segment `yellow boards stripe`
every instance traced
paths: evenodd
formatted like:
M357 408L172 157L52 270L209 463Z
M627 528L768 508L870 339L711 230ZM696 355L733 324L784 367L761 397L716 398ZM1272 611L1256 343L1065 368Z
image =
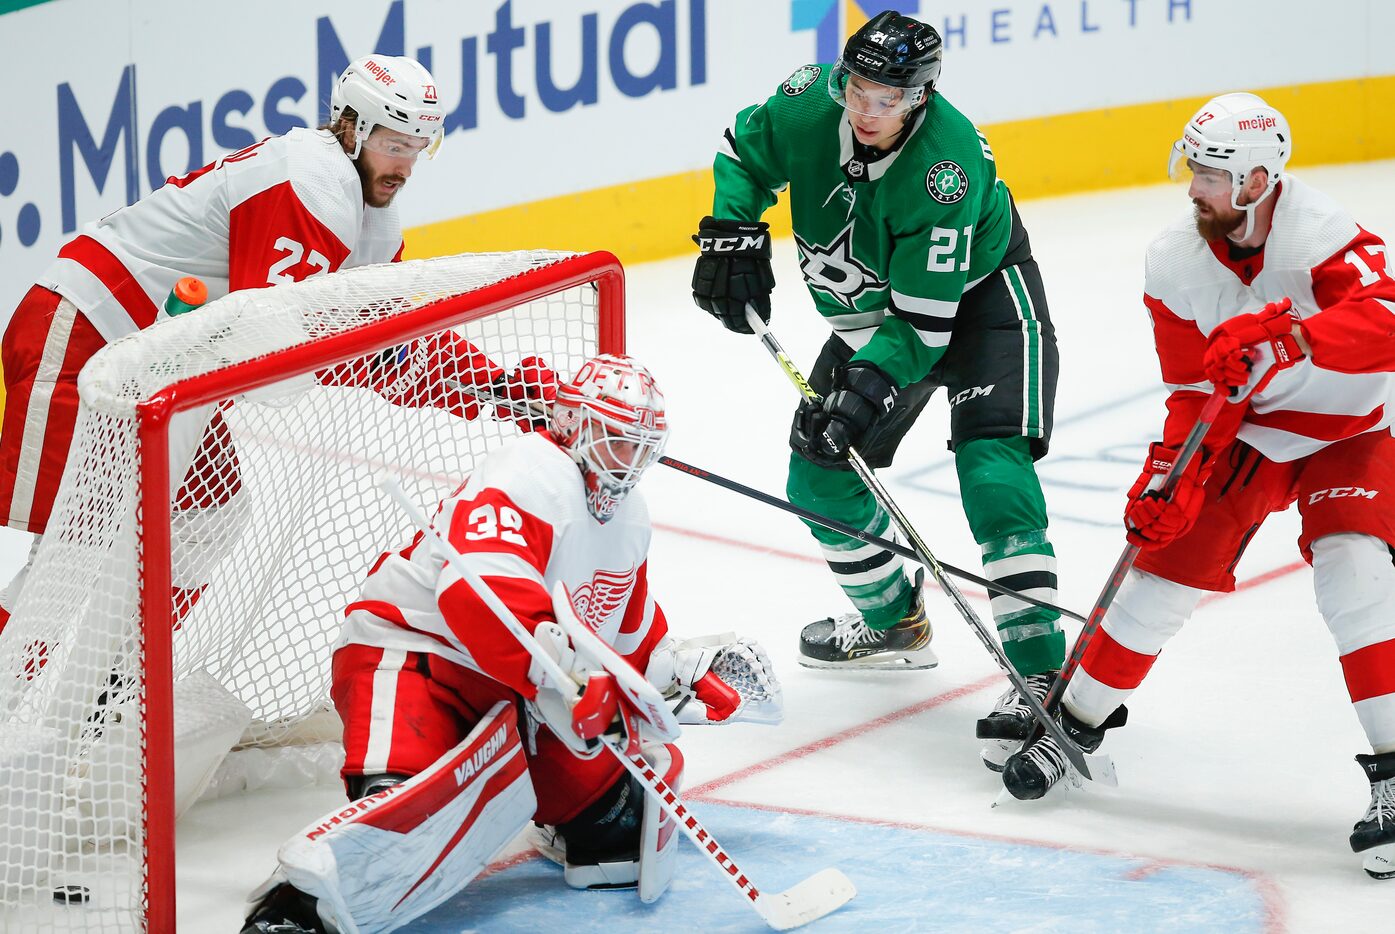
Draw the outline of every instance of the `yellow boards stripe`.
M628 264L691 253L690 236L711 205L711 170L703 168L471 215L410 229L406 235L409 258L464 252L538 248L578 250L608 249ZM1206 98L1196 97L985 125L1000 172L1018 198L1042 197L1163 181L1168 149L1187 119ZM1257 92L1286 114L1295 133L1295 165L1395 158L1395 123L1384 113L1395 96L1394 75L1262 89ZM789 212L783 202L766 215L777 235L789 234Z

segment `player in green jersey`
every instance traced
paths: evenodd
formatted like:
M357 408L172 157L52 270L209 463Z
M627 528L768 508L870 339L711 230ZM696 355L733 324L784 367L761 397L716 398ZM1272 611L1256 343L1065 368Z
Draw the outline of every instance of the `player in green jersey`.
M847 449L854 446L872 467L885 467L935 389L946 387L962 503L989 578L1049 603L1056 600L1056 559L1046 533L1047 513L1033 462L1048 451L1059 359L1042 283L1027 237L985 137L936 90L943 44L933 27L891 11L873 18L848 41L839 63L802 66L766 101L739 112L715 160L715 204L694 238L702 250L693 279L694 300L732 330L750 333L745 314L748 302L768 322L773 279L768 226L759 219L787 186L802 270L815 307L833 329L809 377L823 402L801 404L794 418L787 492L791 501L882 536L889 534L890 518L847 464ZM801 664L819 668L924 668L936 665L919 582L912 585L895 553L810 525L826 560L857 612L806 625L800 640ZM1057 613L998 595L991 606L1007 656L1040 697L1062 664L1065 644ZM978 725L986 763L996 769L1025 737L1031 721L1026 705L1011 689Z

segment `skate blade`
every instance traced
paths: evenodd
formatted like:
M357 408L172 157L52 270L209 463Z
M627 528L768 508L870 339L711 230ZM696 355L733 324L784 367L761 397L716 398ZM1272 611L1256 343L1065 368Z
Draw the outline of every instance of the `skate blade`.
M800 656L797 661L801 667L818 670L901 670L906 671L925 670L937 667L940 661L929 648L912 653L900 653L893 655L868 656L848 661L829 661Z
M1386 844L1367 850L1363 853L1363 868L1368 875L1377 880L1387 880L1395 877L1395 844Z

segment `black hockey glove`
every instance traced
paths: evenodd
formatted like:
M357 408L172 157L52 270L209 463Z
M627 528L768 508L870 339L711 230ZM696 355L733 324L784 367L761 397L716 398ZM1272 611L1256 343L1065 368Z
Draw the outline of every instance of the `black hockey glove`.
M900 390L876 364L854 360L834 371L833 390L819 403L803 401L796 416L794 433L796 446L807 459L822 466L832 466L846 459L849 448L859 446L878 422L893 410Z
M696 304L722 322L729 330L747 334L754 333L746 319L746 303L751 302L763 322L769 323L771 313L770 294L775 284L771 264L771 246L767 223L718 219L708 216L701 221L698 233L692 238L702 252L696 263L692 283L693 294Z

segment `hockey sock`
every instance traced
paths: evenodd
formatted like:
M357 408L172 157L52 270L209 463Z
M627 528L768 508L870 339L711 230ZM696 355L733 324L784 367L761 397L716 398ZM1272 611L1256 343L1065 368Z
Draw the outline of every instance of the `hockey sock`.
M903 559L891 552L806 521L839 585L869 626L874 629L889 629L909 613L916 595L905 573ZM822 468L792 453L786 493L791 502L882 537L892 537L890 518L878 505L874 497L854 472Z
M1046 534L1047 520L1044 498L1034 467L1029 438L1019 437L975 439L956 446L956 462L964 511L981 550L985 576L1006 587L1048 602L1057 602L1056 557ZM1008 596L994 594L990 603L1004 651L1018 672L1026 676L1060 668L1064 660L1065 640L1057 611L1043 609Z

